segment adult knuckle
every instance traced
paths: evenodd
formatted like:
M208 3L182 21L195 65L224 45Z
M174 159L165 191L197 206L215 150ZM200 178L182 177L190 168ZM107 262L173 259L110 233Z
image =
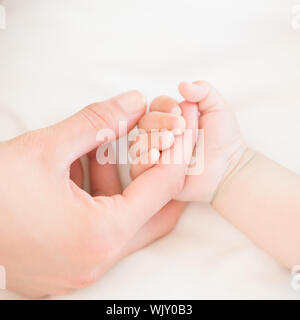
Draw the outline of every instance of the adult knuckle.
M100 103L94 103L87 106L83 109L80 112L81 116L87 121L89 125L97 131L103 128L107 128L111 129L110 120L111 119L108 119L109 114L104 112L103 103L99 102Z

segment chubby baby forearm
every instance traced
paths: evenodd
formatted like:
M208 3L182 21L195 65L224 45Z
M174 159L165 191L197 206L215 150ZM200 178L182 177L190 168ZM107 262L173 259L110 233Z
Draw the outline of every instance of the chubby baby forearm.
M248 149L237 166L221 184L212 202L212 206L226 219L246 235L255 243L279 261L289 268L300 264L300 176L283 167L265 156L252 150Z

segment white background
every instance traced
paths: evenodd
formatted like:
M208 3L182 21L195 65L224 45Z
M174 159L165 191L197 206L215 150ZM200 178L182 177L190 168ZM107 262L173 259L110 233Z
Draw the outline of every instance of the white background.
M7 13L7 29L0 32L0 139L6 139L24 131L48 125L73 113L91 102L101 100L128 89L137 89L145 93L149 101L159 94L168 94L179 98L176 88L180 80L208 80L218 88L232 105L249 145L266 154L298 173L300 172L300 150L299 146L300 128L300 30L292 27L292 9L299 1L275 0L100 0L3 0ZM300 299L300 293L292 290L290 285L291 277L289 272L255 246L207 206L192 203L186 211L176 229L172 234L124 260L108 272L99 281L89 288L79 290L66 297L71 299L192 298L286 298ZM0 299L19 298L12 293L0 291Z

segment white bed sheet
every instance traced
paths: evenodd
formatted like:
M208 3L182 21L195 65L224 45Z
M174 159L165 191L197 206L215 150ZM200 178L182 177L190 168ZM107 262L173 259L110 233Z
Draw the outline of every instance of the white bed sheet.
M238 117L242 130L250 145L268 155L296 172L300 173L300 150L299 146L300 128L300 31L292 27L292 5L298 5L300 1L272 0L230 0L226 1L172 0L111 0L107 1L89 0L2 0L7 10L7 29L0 32L0 139L7 139L26 130L47 125L73 113L89 103L103 99L127 89L138 89L145 93L149 100L160 94L168 94L179 98L176 87L180 80L206 79L215 84L230 102ZM127 258L113 268L91 287L74 292L63 298L76 299L170 299L247 298L300 299L300 293L291 289L291 275L288 271L254 245L210 208L193 202L188 206L181 220L173 233ZM22 299L7 291L0 291L0 299Z

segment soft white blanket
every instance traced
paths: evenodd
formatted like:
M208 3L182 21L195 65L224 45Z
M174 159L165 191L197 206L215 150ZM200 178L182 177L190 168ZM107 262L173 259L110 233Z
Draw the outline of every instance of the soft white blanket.
M87 0L3 0L7 13L7 29L0 32L0 139L5 139L27 130L47 125L73 113L89 103L103 99L127 89L138 89L145 93L149 100L160 94L168 94L179 98L176 88L179 81L205 79L213 83L227 98L236 112L243 132L251 146L263 152L296 172L300 173L300 150L299 146L300 128L300 30L292 27L292 4L300 4L300 0L291 1L281 0L163 0ZM291 274L270 257L255 246L209 207L193 203L189 205L175 231L170 235L122 261L91 287L74 292L66 297L71 299L192 298L284 298L300 299L300 293L291 289ZM6 291L0 291L0 299L20 298Z

